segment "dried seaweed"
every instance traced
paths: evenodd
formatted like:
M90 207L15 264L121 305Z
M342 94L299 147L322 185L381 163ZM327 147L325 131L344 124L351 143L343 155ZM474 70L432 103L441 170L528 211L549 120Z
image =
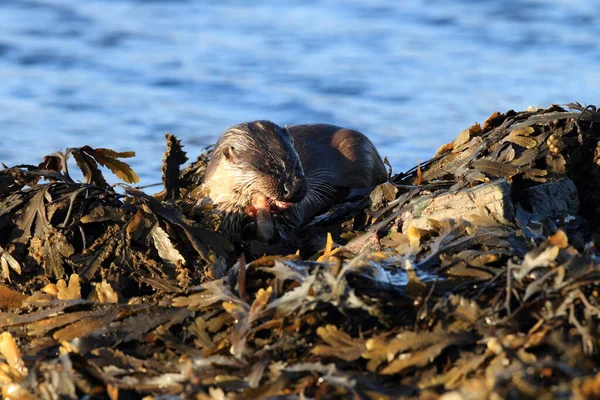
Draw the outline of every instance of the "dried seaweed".
M180 166L188 160L186 154L183 150L180 141L176 139L176 137L167 133L166 135L167 147L163 161L162 171L163 175L163 182L166 191L165 200L172 200L180 198L180 186L179 182L180 170Z
M170 134L163 167L165 192L152 197L131 186L109 186L98 166L103 165L130 184L138 176L120 159L133 153L83 147L51 154L38 166L17 166L0 171L0 328L0 379L4 396L12 398L194 398L437 398L445 393L456 398L598 397L600 389L597 334L600 330L600 262L595 243L600 212L598 149L600 115L595 108L572 103L570 112L556 105L546 109L491 114L488 120L463 131L455 141L441 148L436 156L374 190L368 200L338 206L273 247L240 240L233 246L226 232L214 231L219 222L201 185L210 151L179 173L185 155L178 140ZM67 167L72 154L85 182L73 182Z

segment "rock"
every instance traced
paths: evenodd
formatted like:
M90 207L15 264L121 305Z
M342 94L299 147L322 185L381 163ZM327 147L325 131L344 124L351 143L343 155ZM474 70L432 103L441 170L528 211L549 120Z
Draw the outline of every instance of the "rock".
M491 217L500 224L508 224L514 220L514 209L511 194L511 185L505 180L499 180L488 184L483 184L470 189L465 189L455 192L447 192L440 195L424 196L415 200L411 209L402 215L402 233L406 232L410 226L421 229L432 229L429 219L438 220L449 218L456 218L470 219L477 216L486 217Z
M558 181L541 184L525 189L522 194L523 196L520 201L524 208L533 214L534 218L541 220L547 218L557 218L569 215L575 215L579 213L580 205L578 193L575 183L571 180L566 178Z

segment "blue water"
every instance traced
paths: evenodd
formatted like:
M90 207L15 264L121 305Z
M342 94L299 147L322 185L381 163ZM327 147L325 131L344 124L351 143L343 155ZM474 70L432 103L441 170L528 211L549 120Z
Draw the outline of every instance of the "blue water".
M0 160L6 164L38 163L44 155L63 148L85 145L137 151L132 164L145 184L159 182L165 131L178 135L192 159L232 124L255 119L271 119L279 125L326 121L366 132L398 172L432 156L436 149L476 121L483 121L493 110L524 109L528 106L575 101L591 104L600 104L600 27L597 2L582 0L493 1L471 0L452 1L444 0L415 1L381 0L335 2L323 0L263 1L180 1L0 0Z

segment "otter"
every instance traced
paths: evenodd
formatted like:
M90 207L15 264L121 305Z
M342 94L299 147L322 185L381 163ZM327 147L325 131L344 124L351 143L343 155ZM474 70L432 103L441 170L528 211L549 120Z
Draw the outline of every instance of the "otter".
M256 238L262 241L271 241L275 234L272 218L273 214L281 215L288 223L298 226L305 223L312 217L331 206L341 194L354 191L365 191L388 180L387 171L374 145L365 135L357 131L326 124L301 125L281 127L269 121L254 121L233 126L220 136L216 144L210 161L207 167L204 184L209 190L209 196L217 209L224 214L225 228L234 232L240 229L240 218L251 217L256 223Z

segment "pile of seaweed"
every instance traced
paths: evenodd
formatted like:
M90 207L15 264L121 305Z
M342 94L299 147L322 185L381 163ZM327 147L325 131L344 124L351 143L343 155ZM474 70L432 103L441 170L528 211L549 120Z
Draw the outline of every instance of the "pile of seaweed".
M376 188L367 199L340 204L305 227L294 243L272 247L237 241L218 229L219 221L201 185L210 150L180 172L187 159L178 140L169 134L163 168L164 191L153 197L130 185L138 180L134 172L122 159L134 154L86 146L48 155L40 165L21 165L0 170L0 327L0 386L6 399L152 398L156 399L335 398L517 398L534 397L597 398L600 394L600 360L598 356L600 261L596 247L600 157L600 115L595 108L572 104L522 112L494 113L483 125L475 124L439 150L434 158ZM109 185L103 175L107 168L128 184ZM84 176L78 183L68 174L71 157ZM301 251L261 256L294 247Z

